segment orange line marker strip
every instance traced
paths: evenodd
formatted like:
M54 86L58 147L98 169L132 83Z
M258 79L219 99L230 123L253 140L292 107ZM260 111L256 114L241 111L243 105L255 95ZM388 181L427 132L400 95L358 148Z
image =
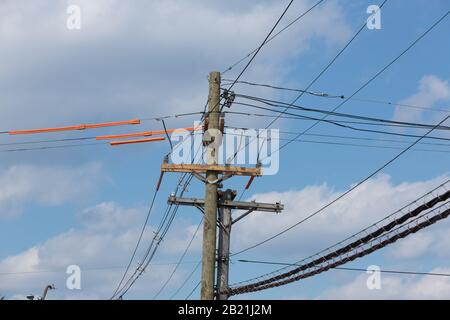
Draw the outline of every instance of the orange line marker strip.
M110 144L112 146L116 146L128 144L142 143L149 142L160 141L165 140L165 137L156 137L152 138L139 139L131 140L115 141L111 141Z
M166 131L162 130L158 131L148 131L132 133L123 134L115 135L110 135L98 136L97 135L96 140L102 140L117 139L135 137L150 136L164 134L166 133ZM171 133L179 131L194 131L202 129L200 126L195 128L194 127L184 128L172 129L168 130L167 129L167 133Z
M124 125L133 125L140 124L140 119L133 119L131 120L114 122L110 122L93 124L86 124L71 126L58 127L26 130L17 130L8 132L9 135L32 134L40 133L55 132L65 131L80 130L90 129Z
M144 132L140 132L124 134L114 135L110 135L98 136L97 135L96 140L104 140L115 139L126 138L135 137L150 136L152 135L152 131L146 131Z
M245 187L245 188L247 191L250 187L255 177L256 176L251 176Z

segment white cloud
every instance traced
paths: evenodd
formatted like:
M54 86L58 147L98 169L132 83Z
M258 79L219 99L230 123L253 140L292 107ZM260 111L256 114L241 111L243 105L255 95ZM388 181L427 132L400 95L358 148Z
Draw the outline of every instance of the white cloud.
M411 96L398 103L405 104L432 108L437 102L449 100L450 98L450 86L448 82L434 75L426 75L421 78L417 92ZM414 122L422 120L422 116L425 111L420 109L413 109L398 107L396 107L393 120Z
M282 10L285 4L271 1L246 2L229 0L226 5L220 1L197 0L188 2L171 0L165 1L101 1L79 0L70 2L81 6L82 30L70 31L66 29L66 7L68 2L41 1L7 1L0 2L0 40L3 44L0 62L0 84L5 89L1 92L3 105L0 111L0 127L58 125L62 119L69 122L101 118L106 120L132 116L149 116L165 114L172 111L199 110L206 99L207 87L206 77L209 71L225 68L260 44ZM289 72L289 58L297 58L308 49L311 41L320 40L333 47L349 38L350 29L343 11L336 1L329 1L317 8L262 50L246 74L247 77L275 82ZM311 6L313 1L295 1L282 25L290 21ZM24 118L18 116L26 113L34 116ZM231 77L238 69L226 75Z
M408 259L415 258L419 257L424 254L427 253L435 238L431 234L425 233L418 233L413 235L401 241L395 246L395 250L392 250L392 256L398 259Z
M101 174L101 166L98 162L86 165L78 166L54 166L22 165L14 165L4 170L0 171L0 217L13 217L19 214L30 204L38 204L52 206L56 206L88 196L94 191Z
M450 299L450 278L446 277L428 276L396 276L381 274L381 290L369 290L366 285L368 275L362 274L346 284L325 290L318 298L321 299ZM436 268L429 271L435 273L449 273L450 268Z
M426 229L399 242L392 246L389 252L390 257L400 260L409 259L413 261L421 261L417 259L426 258L428 256L447 259L450 255L448 248L450 244L450 227L448 223L442 222L436 225L435 225L429 229Z
M121 276L124 269L118 268L126 265L136 241L147 210L143 208L125 208L113 202L105 202L82 211L78 216L81 221L81 227L64 232L23 252L0 261L0 273L11 272L49 270L61 271L54 273L33 273L8 275L2 275L0 291L8 297L32 293L39 294L43 287L49 283L55 283L59 290L52 291L51 296L55 298L108 298ZM283 257L283 261L290 261L300 258L336 241L375 221L440 184L447 177L440 177L425 181L393 184L388 176L382 175L369 181L367 185L343 203L316 217L296 230L279 239L272 244L254 251L259 257L270 256L271 260ZM256 195L256 200L269 202L282 200L286 207L285 212L279 215L270 215L266 213L254 213L233 228L233 247L239 249L255 242L298 220L340 193L325 185L307 187L302 190ZM185 220L176 220L156 256L154 262L176 262L194 233L198 222L192 223ZM162 265L153 265L136 284L128 297L151 297L168 277L172 270L172 266ZM406 298L410 297L403 288L408 288L418 296L428 297L433 295L432 287L426 280L418 286L397 278L384 276L383 284L390 296ZM82 291L65 290L66 273L65 268L72 264L80 265L82 269ZM192 264L186 264L181 267L167 288L166 294L172 292L190 271ZM363 278L342 288L335 288L342 291L342 297L356 295L355 291L366 283ZM200 251L201 229L185 261L196 261ZM144 236L141 248L138 253L138 259L153 235L154 226L149 226ZM436 292L442 297L447 297L447 286L440 286ZM403 245L403 249L397 250L404 257L410 253L407 245ZM336 292L331 289L323 297L330 297ZM83 273L83 268L102 268L102 270L88 270ZM427 250L425 244L420 252ZM428 251L434 255L438 251ZM135 262L131 268L137 267Z
M353 234L400 208L439 185L449 177L443 176L425 181L394 184L388 175L380 175L367 182L344 198L317 215L281 236L258 248L248 252L247 255L269 256L273 258L282 258L287 261L303 258ZM256 195L251 198L261 202L267 202L271 203L280 201L285 205L285 209L281 214L253 213L234 227L232 248L234 252L256 243L296 223L337 197L343 193L325 185L319 186L309 186L301 190L294 190L286 192L274 192ZM428 246L424 245L424 252Z
M0 261L0 293L8 298L14 297L21 298L30 293L39 295L45 286L50 283L54 283L57 289L49 294L49 298L70 299L106 299L110 297L119 281L136 243L145 216L147 212L146 208L124 208L114 202L106 202L85 210L79 216L83 226L78 229L71 229L34 246L23 252L6 258ZM196 226L183 221L183 225L175 224L166 238L153 262L176 262L192 236ZM155 264L150 266L127 297L142 297L144 292L147 298L151 297L169 276L174 265L160 264ZM67 276L65 272L67 267L72 264L79 265L81 269L81 282L82 290L68 290L65 286ZM143 238L141 247L136 257L140 259L153 234L154 228L149 226ZM182 266L167 288L168 291L181 282L186 272ZM199 242L194 242L191 252L198 252ZM137 266L136 260L131 267L133 271ZM169 248L165 247L166 242L171 244ZM187 256L186 261L193 260ZM192 264L186 264L191 268Z

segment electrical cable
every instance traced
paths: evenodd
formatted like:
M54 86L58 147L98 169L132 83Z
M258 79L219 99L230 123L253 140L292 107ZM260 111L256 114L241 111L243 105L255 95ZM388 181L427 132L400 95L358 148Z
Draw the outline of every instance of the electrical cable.
M392 274L415 275L436 276L443 277L450 277L450 273L446 273L424 272L411 271L395 270L388 270L384 269L377 270L360 268L342 267L335 267L331 269L337 270L352 271L356 271L368 273L378 273L376 272L383 273ZM293 263L284 263L268 261L248 260L236 260L239 262L247 263L262 264L275 265L296 266L300 265Z
M382 104L391 106L416 109L427 111L450 113L450 109L435 108L428 106L421 106L409 104L401 103L397 103L390 101L383 100L370 98L353 98L352 100L361 102ZM323 92L317 92L309 91L302 89L283 87L268 84L264 84L247 81L238 81L237 83L269 88L280 90L295 92L304 92L314 96L329 98L342 99L346 99L345 95L335 95Z
M245 252L249 250L257 247L269 241L274 239L291 230L301 224L307 221L316 215L320 213L338 201L346 196L353 191L380 172L385 168L395 161L412 148L422 140L429 134L434 131L433 127L422 136L416 140L406 148L392 158L367 176L349 189L324 206L287 228L260 242L256 244L242 250L235 254L239 254ZM435 125L436 128L441 125L450 119L450 115L449 115ZM449 10L445 16L447 16L450 12Z
M272 36L267 39L264 43L265 44L269 43L271 41L280 34L287 29L297 22L311 11L325 0L319 0L319 1L315 3L315 4L300 15ZM224 74L231 70L245 60L261 48L259 47L253 50L233 64L221 73Z
M157 298L166 287L174 275L181 264L183 260L191 246L193 242L196 237L199 230L202 225L203 221L203 218L202 218L190 240L182 255L179 260L174 269L167 280L165 281L163 285L158 291L153 298L153 300Z
M248 68L255 58L259 52L266 43L268 39L274 31L283 18L286 13L292 4L294 0L291 0L286 7L281 15L278 19L275 24L267 35L264 40L261 44L256 50L248 62L238 75L230 86L229 85L228 91L230 91L243 74Z

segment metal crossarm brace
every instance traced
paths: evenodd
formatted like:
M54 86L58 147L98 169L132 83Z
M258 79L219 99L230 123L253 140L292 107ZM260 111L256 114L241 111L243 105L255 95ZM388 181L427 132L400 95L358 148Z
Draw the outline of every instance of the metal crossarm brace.
M232 209L245 210L259 211L266 212L273 212L280 213L284 209L284 205L280 203L273 204L267 203L251 202L247 202L227 200L219 200L218 207L223 207ZM202 207L204 204L204 200L195 198L183 198L172 196L168 198L168 204L183 205L188 205L197 207L200 206Z
M161 166L161 172L185 172L190 173L194 172L199 173L205 173L208 171L217 172L226 175L249 176L262 176L262 168L251 168L235 166L214 165L194 164L175 164L163 163Z

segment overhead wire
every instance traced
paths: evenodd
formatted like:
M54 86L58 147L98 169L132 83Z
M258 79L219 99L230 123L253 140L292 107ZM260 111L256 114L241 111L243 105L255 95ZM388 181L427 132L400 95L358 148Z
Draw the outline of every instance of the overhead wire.
M416 122L411 122L392 120L374 117L365 116L352 114L348 113L336 112L328 111L323 109L299 106L299 105L290 104L285 108L291 109L308 112L319 113L329 115L327 116L341 117L360 120L375 122L387 123L391 124L400 125L417 128L430 128L434 126L431 124L427 124ZM236 94L237 97L241 97L246 99L259 102L276 108L277 107L283 108L289 103L285 103L285 102L262 98ZM275 109L267 108L256 105L245 103L233 102L236 104L241 104L250 107L274 112L278 112L284 113L284 111L278 111ZM450 130L450 126L444 126L436 128L438 130ZM326 122L326 118L320 121Z
M378 269L362 268L346 267L333 267L335 268L330 268L335 270L354 271L369 273L382 273L391 274L414 275L435 276L442 277L450 277L450 273L423 272L413 271L398 270ZM284 263L271 261L249 260L237 260L239 262L248 263L261 264L274 265L297 266L301 265L294 263Z
M383 145L376 145L364 144L350 143L331 141L310 140L304 139L296 139L295 142L316 144L331 145L340 146L359 147L363 148L386 149L398 150L402 150L403 148L399 146ZM423 152L431 152L446 153L450 153L450 150L442 149L427 149L415 148L410 151ZM278 141L290 141L290 138L277 138L271 137L265 140ZM225 133L224 135L240 136L239 134ZM446 144L433 144L438 145L446 147L450 147L450 144L444 145ZM399 142L406 144L411 142L405 141L394 141ZM252 135L248 135L247 137L252 138ZM377 140L375 139L366 139L369 140ZM364 140L362 137L360 140ZM261 153L260 149L258 153ZM377 141L382 141L381 139ZM427 144L426 142L422 144ZM334 136L328 135L332 137Z
M200 280L196 285L190 292L186 297L185 300L188 300L199 286L200 286L201 282Z
M249 250L253 249L274 239L282 235L296 227L301 224L309 220L343 198L380 172L403 155L404 154L411 149L422 140L430 133L434 131L434 128L430 128L426 133L396 155L388 161L361 180L346 191L319 209L313 212L304 218L292 225L273 235L266 239L251 246L241 250L234 255L240 254ZM450 119L450 115L449 115L435 125L438 126Z
M292 102L294 104L303 96L305 92L309 90L336 61L366 27L367 20L362 25L352 37L339 51L331 60L313 79L307 86L304 91L299 94ZM276 121L282 117L282 113L281 113L268 123L265 128L267 129L271 127ZM385 5L388 0L384 0L378 7L379 11ZM240 151L241 150L237 150L234 155L235 158ZM245 147L249 145L250 141ZM284 110L287 111L288 109Z
M192 244L197 235L197 234L201 227L203 222L203 218L202 218L199 223L189 242L184 251L170 275L168 279L165 281L163 285L154 296L153 299L156 299L166 287L171 280L181 264Z
M266 43L269 38L283 18L289 9L293 2L293 0L291 0L285 8L283 12L267 35L263 41L260 45L252 55L250 59L241 71L228 88L228 90L231 90L236 83L248 68L258 54L259 52Z
M312 255L297 262L299 264L314 259L306 264L315 266L319 260L330 260L330 259L343 254L375 239L382 235L382 234L392 230L397 226L401 225L409 219L416 217L425 211L433 207L440 202L447 201L450 197L450 192L447 186L449 184L450 180L447 180L431 190L414 200L409 202L399 209L391 213L359 231L332 245ZM390 222L382 226L381 227L380 223L390 220ZM402 216L395 219L395 215L403 214ZM281 269L274 271L276 272L280 272L286 268ZM350 240L352 240L352 242L345 245L344 244ZM373 228L377 228L369 233L368 231ZM409 210L405 215L404 211L409 208ZM263 276L275 274L272 272ZM320 256L327 252L328 254L324 256ZM256 278L249 280L251 281L257 279ZM410 208L414 206L414 210Z
M439 112L450 113L450 109L446 108L437 108L429 106L421 106L403 103L394 102L390 101L371 98L355 98L355 96L352 100L361 102L382 104L397 107L416 109L427 111ZM304 92L314 96L335 99L344 99L347 97L344 95L337 95L324 92L318 92L310 91L303 89L285 87L268 84L264 84L247 81L239 81L236 83L269 88L280 90L295 92Z
M121 299L131 288L137 280L143 273L151 262L156 253L160 243L164 238L170 227L178 211L179 205L175 205L169 204L165 213L150 244L147 249L139 265L122 288L116 295ZM180 196L183 196L184 192L186 192L189 185L194 176L192 174L184 173L181 176L174 192L176 195L183 182L184 184ZM194 159L197 155L201 148L201 144L195 154ZM187 176L187 179L184 183L184 180ZM191 136L193 133L191 131Z
M333 134L312 133L308 133L304 136L319 137L349 140L371 141L378 142L406 143L410 143L410 140L401 140L391 139L377 138L367 137L353 136ZM441 146L450 146L450 144L440 143L424 142L419 143L424 145ZM281 134L295 135L299 133L298 131L291 131L279 130L278 132ZM229 128L235 130L248 130L248 128L240 127L236 127L226 126L224 127ZM238 133L234 133L226 132L226 134L240 136ZM450 141L450 138L441 138L445 141ZM244 136L250 136L249 134ZM268 138L269 140L274 138ZM297 140L300 141L302 140Z
M322 92L317 92L308 90L300 89L289 88L272 85L252 82L240 80L241 81L236 81L236 83L241 84L246 84L248 85L262 87L275 89L287 91L299 92L306 93L313 96L327 98L336 98L343 99L346 97L342 95L333 95L328 93ZM227 81L231 81L233 80L223 79Z
M419 135L402 133L368 129L351 126L341 126L344 128L350 129L352 130L371 133L387 135L406 137L417 138L421 136ZM395 127L394 125L390 125L375 123L374 124L366 122L349 121L333 120L332 124L336 123L341 124L357 124L366 125L387 126L391 126ZM254 113L240 112L235 112L229 111L225 113L240 115L259 117L265 117L272 118L276 117L275 115ZM297 120L314 120L319 118L313 118L309 119L302 116L296 115L291 116L282 116L283 118ZM428 136L424 138L427 139L446 141L450 141L450 138L441 137L435 136Z
M114 297L122 284L129 270L137 252L139 246L141 242L149 220L157 195L159 190L155 188L155 191L151 201L149 209L146 216L142 227L136 244L133 250L133 252L124 272L122 277L113 294L112 297Z
M154 256L159 245L169 228L173 219L176 214L177 209L171 212L172 205L168 205L164 214L154 235L150 244L147 248L138 266L135 270L133 274L129 277L126 283L118 290L112 295L111 300L117 297L121 300L125 294L126 294L136 281L142 274L150 263ZM184 178L187 174L183 174L178 183L176 187L175 192L176 193L183 182ZM188 187L186 182L183 191Z
M415 218L411 221L397 227L378 237L377 242L373 241L368 244L367 248L359 248L352 253L344 254L337 257L342 259L325 260L314 269L310 271L307 265L303 265L287 273L274 277L271 279L248 285L230 289L230 294L233 295L249 292L254 292L280 286L323 273L331 269L365 256L389 245L416 232L434 224L439 221L447 218L450 214L450 208L448 208L450 201L449 201ZM431 213L438 212L433 217L428 217Z
M265 40L264 44L268 43L278 36L287 29L297 22L315 8L323 2L326 0L319 0L312 6L298 16L292 21L273 35L269 37ZM234 63L222 72L222 74L224 74L228 72L241 63L245 60L249 58L254 54L261 48L259 47L254 49L243 57Z
M395 156L354 185L345 192L328 203L299 221L262 241L243 249L233 255L240 254L247 251L262 245L280 236L293 229L299 225L309 220L343 198L380 172L407 152L431 133L438 127L450 119L450 115L447 115L432 128ZM442 16L436 22L423 33L406 49L381 70L386 70L388 66L389 66L410 49L416 43L432 30L450 14L449 10ZM381 71L379 71L356 91L353 95L360 91L381 73ZM336 106L333 111L337 110Z
M184 287L187 283L192 277L196 271L197 271L201 264L201 260L199 260L196 264L194 268L188 276L178 288L170 297L169 299L172 300Z
M437 26L449 15L450 11L448 11L442 16L428 28L408 46L390 61L380 70L366 81L357 89L349 96L344 99L343 101L333 108L330 112L335 112L349 101L360 92L364 89L377 78L389 68L397 61L417 44L421 40ZM301 132L306 133L309 131L322 121L317 121L306 129ZM287 142L281 146L279 150L283 149L291 143ZM326 114L321 118L324 119L329 116ZM299 138L302 134L295 136L295 138ZM295 103L296 101L292 102Z

